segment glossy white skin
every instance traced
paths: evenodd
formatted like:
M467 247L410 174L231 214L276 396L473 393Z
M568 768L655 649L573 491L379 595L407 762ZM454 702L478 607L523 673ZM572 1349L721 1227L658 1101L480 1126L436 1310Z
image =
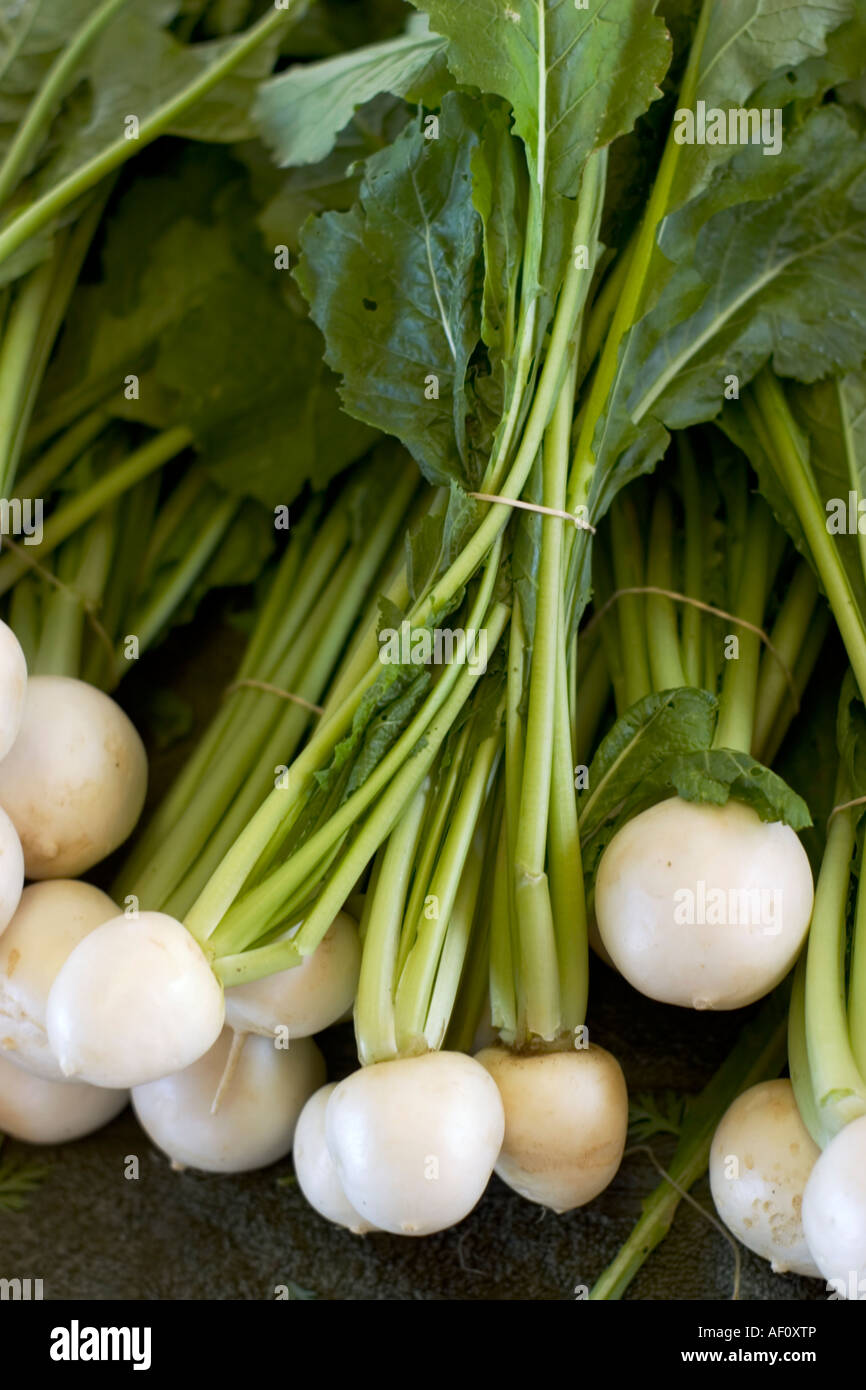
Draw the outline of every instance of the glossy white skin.
M361 1235L377 1229L357 1212L346 1196L335 1164L327 1147L326 1132L326 1110L336 1083L331 1083L318 1089L307 1101L298 1120L293 1142L293 1163L299 1186L309 1204L321 1215L333 1223L344 1227L356 1234Z
M336 1085L326 1111L326 1140L348 1200L364 1219L393 1234L420 1236L448 1228L463 1219L481 1198L498 1156L504 1133L504 1113L498 1090L488 1073L474 1059L459 1053L433 1052L414 1057L382 1062L363 1068Z
M23 848L27 878L38 879L78 876L104 858L125 841L137 823L144 803L147 780L147 759L142 741L128 717L110 697L84 681L58 676L34 676L28 680L20 733L7 757L0 764L0 801L16 828Z
M24 884L24 859L21 844L14 825L4 811L0 807L0 937L7 927L18 907Z
M816 1162L806 1186L803 1205L803 1226L810 1251L820 1273L828 1282L833 1281L836 1295L866 1302L866 1115L848 1123L828 1144Z
M54 1144L65 1143L85 1136L103 1127L125 1108L129 1100L128 1092L95 1087L83 1084L56 1083L34 1075L0 1057L0 1132L22 1141L34 1144Z
M274 1037L278 1028L288 1028L289 1038L302 1038L321 1031L339 1020L354 1003L360 968L360 946L356 922L342 911L337 916L316 950L297 966L249 983L230 987L225 992L226 1022L238 1032L252 1032Z
M149 1138L179 1166L224 1173L249 1171L272 1164L291 1150L297 1120L306 1101L325 1078L325 1063L314 1042L301 1038L286 1049L277 1048L271 1039L247 1035L215 1114L211 1107L228 1059L234 1035L227 1027L207 1054L185 1069L133 1089L132 1101L136 1116Z
M49 993L46 1015L48 1039L65 1076L103 1086L131 1088L187 1068L213 1046L224 1024L223 991L199 945L181 923L163 913L142 910L136 917L116 916L90 933L75 947L62 966Z
M505 1112L505 1139L494 1171L522 1197L562 1213L591 1202L613 1179L621 1163L628 1127L628 1096L624 1076L616 1059L602 1048L594 1045L584 1048L518 1056L502 1046L486 1048L475 1059L487 1069L499 1088Z
M617 969L640 992L661 1002L699 1009L734 1009L750 1004L774 988L794 964L807 931L813 905L813 882L807 856L794 831L781 823L764 823L750 807L732 800L722 807L683 801L675 796L634 817L613 838L600 860L596 884L595 907L601 938ZM713 923L712 891L723 890L722 924ZM732 892L756 892L755 900L732 898ZM698 898L703 882L708 904L702 909ZM695 920L685 920L691 902Z
M768 1081L749 1088L733 1102L718 1125L711 1147L709 1170L711 1191L717 1212L729 1231L746 1247L770 1262L774 1272L819 1277L819 1272L811 1256L803 1228L802 1209L805 1186L820 1152L800 1117L790 1080Z
M36 1075L58 1083L65 1079L49 1043L46 1030L47 998L57 974L72 950L94 929L119 913L112 899L92 885L76 880L52 880L29 885L23 892L18 910L0 940L0 1054Z
M6 757L18 736L22 721L27 683L27 666L23 651L11 628L4 622L0 621L0 761Z

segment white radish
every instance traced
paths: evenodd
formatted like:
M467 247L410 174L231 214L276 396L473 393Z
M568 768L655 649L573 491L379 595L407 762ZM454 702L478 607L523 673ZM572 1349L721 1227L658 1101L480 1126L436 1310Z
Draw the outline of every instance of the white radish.
M75 877L99 862L125 841L137 823L144 803L147 780L147 760L143 744L129 718L111 698L86 682L61 676L35 676L28 681L21 728L14 745L0 765L0 805L7 811L20 837L28 879Z
M180 922L160 912L142 911L133 916L118 915L95 929L72 950L56 977L49 994L46 1015L49 1042L65 1076L103 1086L131 1088L184 1069L208 1051L218 1037L224 1024L224 993L200 946Z
M617 969L642 994L662 1002L700 1009L731 1009L745 1006L769 992L788 972L801 949L813 908L813 883L808 858L794 831L781 823L764 823L752 808L732 800L723 806L687 802L675 797L640 813L619 830L602 855L596 880L595 907L601 938Z
M49 1043L46 1028L47 999L58 972L73 949L95 928L117 915L118 907L106 894L86 882L57 879L29 885L22 894L18 910L0 940L0 1052L21 1067L47 1080L62 1082L65 1078Z
M334 1161L327 1146L326 1133L326 1114L328 1104L336 1083L331 1083L318 1089L307 1101L298 1120L294 1135L293 1152L294 1167L300 1189L308 1202L318 1213L330 1221L360 1235L378 1229L357 1212L346 1196Z
M809 1249L820 1274L829 1282L836 1297L866 1302L866 1114L850 1122L834 1136L817 1160L807 1183L803 1203L803 1225Z
M95 1087L83 1084L56 1083L34 1075L0 1057L0 1131L16 1139L33 1144L61 1144L83 1137L103 1127L125 1108L129 1099L128 1092Z
M363 1068L336 1085L325 1114L327 1142L348 1201L366 1221L391 1233L418 1236L445 1229L462 1220L475 1206L489 1181L504 1135L504 1112L497 1087L487 1072L475 1060L460 1053L432 1052L419 1056L386 1061Z
M27 666L23 651L11 628L4 622L0 621L0 761L7 756L17 737L22 723L27 683Z
M802 1221L803 1194L810 1174L820 1152L801 1119L790 1080L775 1080L757 1084L740 1095L730 1106L716 1129L711 1148L709 1170L711 1191L718 1214L730 1232L748 1248L770 1262L774 1272L819 1277L819 1272L809 1251Z
M499 1045L480 1052L475 1059L488 1070L500 1091L505 1113L505 1140L494 1171L522 1197L562 1213L589 1203L612 1181L621 1163L628 1129L628 1096L624 1076L617 1060L600 1046L519 1055Z
M242 1172L268 1166L290 1151L300 1110L325 1077L325 1064L320 1052L311 1039L300 1039L285 1049L275 1046L273 1040L249 1035L241 1039L240 1052L232 1056L233 1032L227 1027L211 1049L186 1069L132 1089L132 1101L136 1116L150 1139L180 1167L192 1167L211 1172ZM214 1101L227 1065L233 1069L215 1108Z
M248 983L229 987L225 993L226 1022L238 1032L252 1032L273 1037L281 1029L287 1029L289 1038L301 1038L321 1031L340 1019L352 1005L356 994L360 965L360 945L355 920L340 911L317 948L297 966Z
M4 931L18 908L24 884L24 859L21 844L14 826L7 814L0 807L0 936Z

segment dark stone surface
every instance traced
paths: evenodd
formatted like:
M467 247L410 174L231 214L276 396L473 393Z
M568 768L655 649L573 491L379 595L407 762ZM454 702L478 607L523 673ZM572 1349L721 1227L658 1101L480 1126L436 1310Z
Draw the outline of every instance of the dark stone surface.
M587 1208L561 1218L523 1201L495 1178L479 1207L457 1228L420 1241L375 1234L361 1239L328 1224L309 1209L296 1186L279 1184L292 1173L289 1159L262 1172L234 1177L172 1172L167 1160L149 1144L129 1109L101 1133L61 1149L44 1151L52 1167L48 1178L22 1214L0 1214L0 1275L43 1278L46 1299L273 1299L275 1285L291 1282L322 1300L571 1300L578 1284L592 1284L626 1237L658 1175L642 1153L629 1156L612 1186ZM700 1090L723 1059L743 1022L740 1014L697 1014L656 1005L639 997L608 969L594 963L590 1018L591 1037L619 1057L632 1090ZM645 1264L626 1295L643 1300L725 1300L732 1295L733 1259L730 1245L703 1215L682 1203L670 1236ZM181 632L140 669L125 698L134 715L144 708L143 692L166 672L201 717L231 677L238 648L236 636L214 627L203 652ZM742 1250L741 1299L799 1300L825 1297L821 1282L772 1274L767 1263ZM332 1078L352 1069L352 1029L342 1026L321 1038ZM152 758L153 792L157 796L184 749ZM128 1155L141 1159L138 1180L123 1177ZM693 1192L704 1209L713 1211L706 1181ZM670 1153L669 1142L653 1141L662 1162Z

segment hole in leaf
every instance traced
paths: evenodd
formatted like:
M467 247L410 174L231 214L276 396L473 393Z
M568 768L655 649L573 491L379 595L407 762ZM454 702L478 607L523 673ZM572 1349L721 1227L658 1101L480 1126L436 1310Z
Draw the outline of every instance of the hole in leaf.
M364 308L370 311L375 311L378 306L376 301L365 297L362 301Z

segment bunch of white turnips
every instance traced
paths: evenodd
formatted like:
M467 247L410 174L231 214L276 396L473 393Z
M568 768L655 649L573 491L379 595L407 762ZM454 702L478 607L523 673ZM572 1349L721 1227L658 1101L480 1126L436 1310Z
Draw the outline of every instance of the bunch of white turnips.
M298 1184L310 1204L331 1222L358 1234L379 1230L406 1236L428 1235L457 1224L476 1206L494 1172L525 1199L562 1213L591 1202L613 1178L621 1162L627 1133L628 1105L624 1078L616 1060L599 1046L579 1047L564 1039L557 1047L517 1054L498 1044L484 1048L474 1057L451 1051L434 1051L377 1062L315 1092L298 1120L293 1153Z
M146 793L148 759L131 720L110 697L83 681L60 676L28 676L23 650L9 627L0 621L0 1132L31 1143L59 1143L82 1137L110 1121L131 1099L144 1129L178 1166L191 1165L213 1171L236 1171L269 1163L290 1151L299 1110L324 1079L324 1062L310 1035L343 1016L354 1000L360 953L355 923L342 913L318 950L299 968L225 993L200 948L181 924L162 913L121 909L107 894L78 878L124 843L139 820Z

